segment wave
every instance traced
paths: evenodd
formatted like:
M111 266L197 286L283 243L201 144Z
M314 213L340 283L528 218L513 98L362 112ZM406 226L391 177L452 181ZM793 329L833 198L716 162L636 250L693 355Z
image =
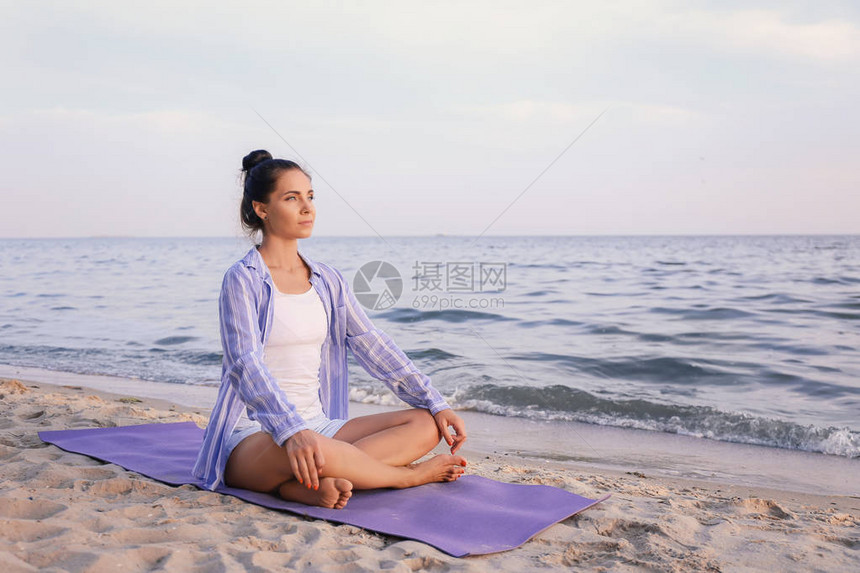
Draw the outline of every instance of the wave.
M154 344L165 346L173 345L177 345L192 341L197 339L197 337L191 336L169 336L155 341Z
M545 296L558 293L557 289L548 289L544 290L538 290L525 293L522 296L536 297Z
M680 308L654 307L648 310L653 313L662 314L678 315L684 320L725 320L736 319L754 316L754 313L732 308L721 307L702 309Z
M568 267L567 265L552 263L523 263L509 262L507 266L528 269L544 269L565 271ZM574 265L593 264L587 261L572 263Z
M632 356L613 359L541 352L531 352L505 355L506 359L534 362L556 366L572 373L583 373L600 379L617 379L665 382L669 380L676 384L689 385L707 380L709 384L721 384L730 385L736 383L738 368L753 368L758 365L737 361L726 362L714 359L693 359L680 357L658 356Z
M172 353L172 357L185 364L207 366L218 366L222 365L223 353L221 352L191 351L181 351Z
M860 278L851 276L840 276L835 278L827 277L817 277L813 279L805 279L806 282L810 282L817 285L852 285L860 283Z
M839 312L831 311L812 311L812 314L823 317L827 318L831 318L841 320L856 320L860 319L860 313Z
M546 326L580 326L584 324L583 322L569 319L556 317L551 319L524 321L519 324L520 327L531 328Z
M854 303L856 302L847 302L845 303L839 303L831 304L830 307L835 308L839 308L853 310L860 310L860 302ZM860 298L860 297L852 297L855 298Z
M458 358L462 358L458 355L438 348L428 348L418 351L407 351L406 353L411 360L449 360Z
M545 421L567 421L669 433L713 440L821 453L860 459L860 433L849 428L823 427L801 424L739 412L724 412L711 407L668 404L639 399L620 400L599 397L585 391L558 385L541 388L522 386L502 386L483 384L456 391L449 401L453 408L504 416L521 417ZM397 406L400 402L391 392L371 387L355 387L350 389L350 400L357 402Z
M91 375L108 375L175 383L199 383L218 379L223 353L203 350L181 349L174 347L148 347L138 344L127 344L123 349L93 347L85 348L45 345L14 345L0 344L0 363L17 366L41 368Z
M739 297L733 300L745 301L764 302L775 304L799 304L813 302L809 299L796 297L780 293L768 293L770 294L754 295Z
M500 322L518 320L513 318L494 313L460 309L432 310L427 311L408 308L396 309L380 313L378 316L392 322L399 323L409 323L430 320L439 320L451 323L460 323L475 320L488 320Z

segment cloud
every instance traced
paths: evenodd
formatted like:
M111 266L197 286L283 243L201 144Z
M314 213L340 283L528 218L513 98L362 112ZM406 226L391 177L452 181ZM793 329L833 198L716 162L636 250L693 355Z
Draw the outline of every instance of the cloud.
M476 117L519 123L532 122L546 122L571 124L593 119L604 110L608 109L612 113L622 112L630 116L635 121L650 123L665 123L680 124L699 119L703 116L697 111L675 106L638 102L614 101L571 103L553 101L533 100L529 99L479 106L461 106L454 108L457 112L472 115Z
M0 137L9 166L0 194L25 200L47 189L63 189L50 221L58 233L220 233L234 223L237 162L245 152L258 146L291 158L293 152L253 111L257 111L382 232L398 221L397 233L432 232L442 220L483 221L494 197L503 196L499 210L604 109L610 109L564 159L555 164L528 198L549 200L556 230L572 229L566 219L582 197L608 206L599 228L622 231L676 229L660 215L706 179L715 196L736 189L754 195L766 185L816 198L816 185L785 170L788 164L812 173L827 157L846 157L845 165L827 164L819 170L836 192L851 193L850 153L857 149L856 68L860 54L860 22L847 0L838 5L775 2L644 0L524 4L513 0L429 3L405 7L374 1L341 5L250 1L241 5L220 0L154 0L143 9L103 0L58 3L47 11L27 2L0 8L7 33L0 38L0 57L12 85L0 117ZM330 203L324 224L339 233L368 232L364 224L331 191L319 198ZM616 224L612 208L629 194L652 206L650 223L639 216L640 204L624 208L638 217L627 226ZM202 212L194 229L162 206L181 201ZM93 219L81 208L120 200L122 213ZM526 217L504 217L494 229L502 233L543 214L537 205ZM740 167L758 165L768 173L757 179ZM13 214L0 221L0 233L12 233ZM843 205L833 214L852 212Z
M855 60L860 56L860 29L854 22L832 19L813 22L793 22L786 13L773 10L742 10L733 12L691 11L671 15L662 28L663 32L675 35L683 35L735 51L759 53L765 55L840 63Z
M86 125L91 129L96 126L113 129L131 128L137 130L152 132L161 136L205 133L217 128L224 129L232 126L220 118L204 112L185 110L164 110L140 112L119 113L62 107L46 108L31 111L31 119L41 123L59 125Z
M491 104L480 106L457 106L453 110L477 117L515 122L526 122L538 120L550 120L568 123L598 113L596 106L585 104L572 104L560 102L533 100L520 100L516 101Z
M774 53L823 60L839 61L854 59L860 54L860 30L851 22L832 20L815 23L801 24L787 22L779 13L764 11L743 11L732 15L725 24L728 38L740 47L760 49Z

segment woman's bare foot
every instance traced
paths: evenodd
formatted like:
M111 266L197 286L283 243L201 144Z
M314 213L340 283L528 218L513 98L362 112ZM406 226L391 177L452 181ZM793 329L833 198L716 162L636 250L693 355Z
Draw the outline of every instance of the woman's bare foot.
M351 496L353 486L351 482L343 478L324 477L320 478L318 490L310 489L294 480L282 484L278 489L278 494L283 498L290 501L296 501L307 505L311 505L334 509L340 509L344 507Z
M435 456L429 460L408 466L414 473L413 479L404 487L411 487L428 483L439 482L448 482L457 480L464 473L464 469L467 463L463 457L455 455L445 454L441 454Z

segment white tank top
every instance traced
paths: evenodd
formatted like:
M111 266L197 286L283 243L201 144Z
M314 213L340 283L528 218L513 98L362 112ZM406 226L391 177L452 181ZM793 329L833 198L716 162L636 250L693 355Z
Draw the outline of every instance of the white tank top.
M319 394L319 372L321 361L321 349L326 336L327 324L325 311L321 299L312 285L304 294L286 294L275 289L273 299L274 308L270 333L264 349L264 362L301 417L307 420L323 414ZM244 412L238 423L243 426L251 422Z

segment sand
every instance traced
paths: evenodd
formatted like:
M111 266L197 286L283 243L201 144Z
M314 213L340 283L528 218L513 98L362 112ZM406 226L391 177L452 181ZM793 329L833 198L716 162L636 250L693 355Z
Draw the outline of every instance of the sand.
M41 430L114 426L154 422L192 421L203 427L208 412L157 399L98 392L84 387L55 385L47 375L43 381L0 380L0 565L6 573L17 571L228 571L288 569L330 571L521 571L565 567L586 571L860 571L860 498L846 495L824 495L693 480L565 466L486 451L467 450L470 473L512 483L547 484L589 497L613 493L608 501L549 528L518 549L498 554L456 559L424 544L266 509L189 486L171 487L117 467L41 443L36 433Z

